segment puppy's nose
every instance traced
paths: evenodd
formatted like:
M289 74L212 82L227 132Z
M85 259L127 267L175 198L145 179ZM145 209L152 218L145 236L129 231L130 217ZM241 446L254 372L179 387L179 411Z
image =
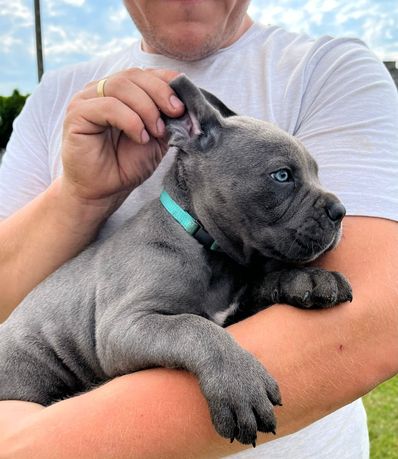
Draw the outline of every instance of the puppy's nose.
M335 222L341 221L345 215L346 214L346 210L344 206L340 203L338 202L329 202L326 206L326 212L331 220Z

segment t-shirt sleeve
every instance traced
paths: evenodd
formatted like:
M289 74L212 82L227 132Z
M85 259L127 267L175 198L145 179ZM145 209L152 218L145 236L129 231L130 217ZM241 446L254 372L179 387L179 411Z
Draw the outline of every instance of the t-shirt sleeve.
M45 113L45 105L50 92L45 76L41 83L27 100L22 112L14 121L12 134L3 157L0 167L0 220L6 218L25 205L48 187L51 184L48 156L47 125Z
M392 79L384 65L372 54L362 42L354 40L336 39L326 43L318 49L307 68L309 73L295 133L317 160L320 167L320 179L323 186L338 195L346 207L348 215L372 216L398 220L398 93Z

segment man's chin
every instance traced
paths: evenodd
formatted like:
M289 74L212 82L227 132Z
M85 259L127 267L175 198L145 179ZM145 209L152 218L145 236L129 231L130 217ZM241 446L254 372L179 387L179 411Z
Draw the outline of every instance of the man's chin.
M150 39L143 43L143 50L152 53L161 54L170 58L182 61L194 61L203 59L216 52L220 48L221 44L215 38L210 36L211 35L202 36L198 34L194 36L191 32L186 38L180 36L171 37L169 36L162 39L158 38L158 37Z

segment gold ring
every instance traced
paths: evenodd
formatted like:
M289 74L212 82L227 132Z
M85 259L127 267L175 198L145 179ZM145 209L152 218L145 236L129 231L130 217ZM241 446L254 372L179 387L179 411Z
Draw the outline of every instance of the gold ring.
M106 78L101 80L97 83L96 89L97 91L97 95L100 97L105 97L104 88L105 84L107 80Z

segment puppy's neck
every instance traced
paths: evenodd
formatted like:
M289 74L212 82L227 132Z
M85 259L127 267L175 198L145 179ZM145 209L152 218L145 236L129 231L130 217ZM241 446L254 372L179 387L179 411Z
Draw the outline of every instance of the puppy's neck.
M164 188L176 203L192 216L195 220L199 222L202 226L218 244L226 254L236 262L242 265L247 264L251 254L245 252L242 241L233 232L222 229L222 225L217 223L217 219L211 214L207 214L199 216L194 207L194 199L185 169L183 156L185 153L177 150L174 162L164 178L163 183Z
M193 206L192 194L186 181L186 173L184 167L184 163L181 156L185 153L177 150L175 159L171 167L165 177L163 182L164 188L177 203L194 218L197 220L198 218Z

